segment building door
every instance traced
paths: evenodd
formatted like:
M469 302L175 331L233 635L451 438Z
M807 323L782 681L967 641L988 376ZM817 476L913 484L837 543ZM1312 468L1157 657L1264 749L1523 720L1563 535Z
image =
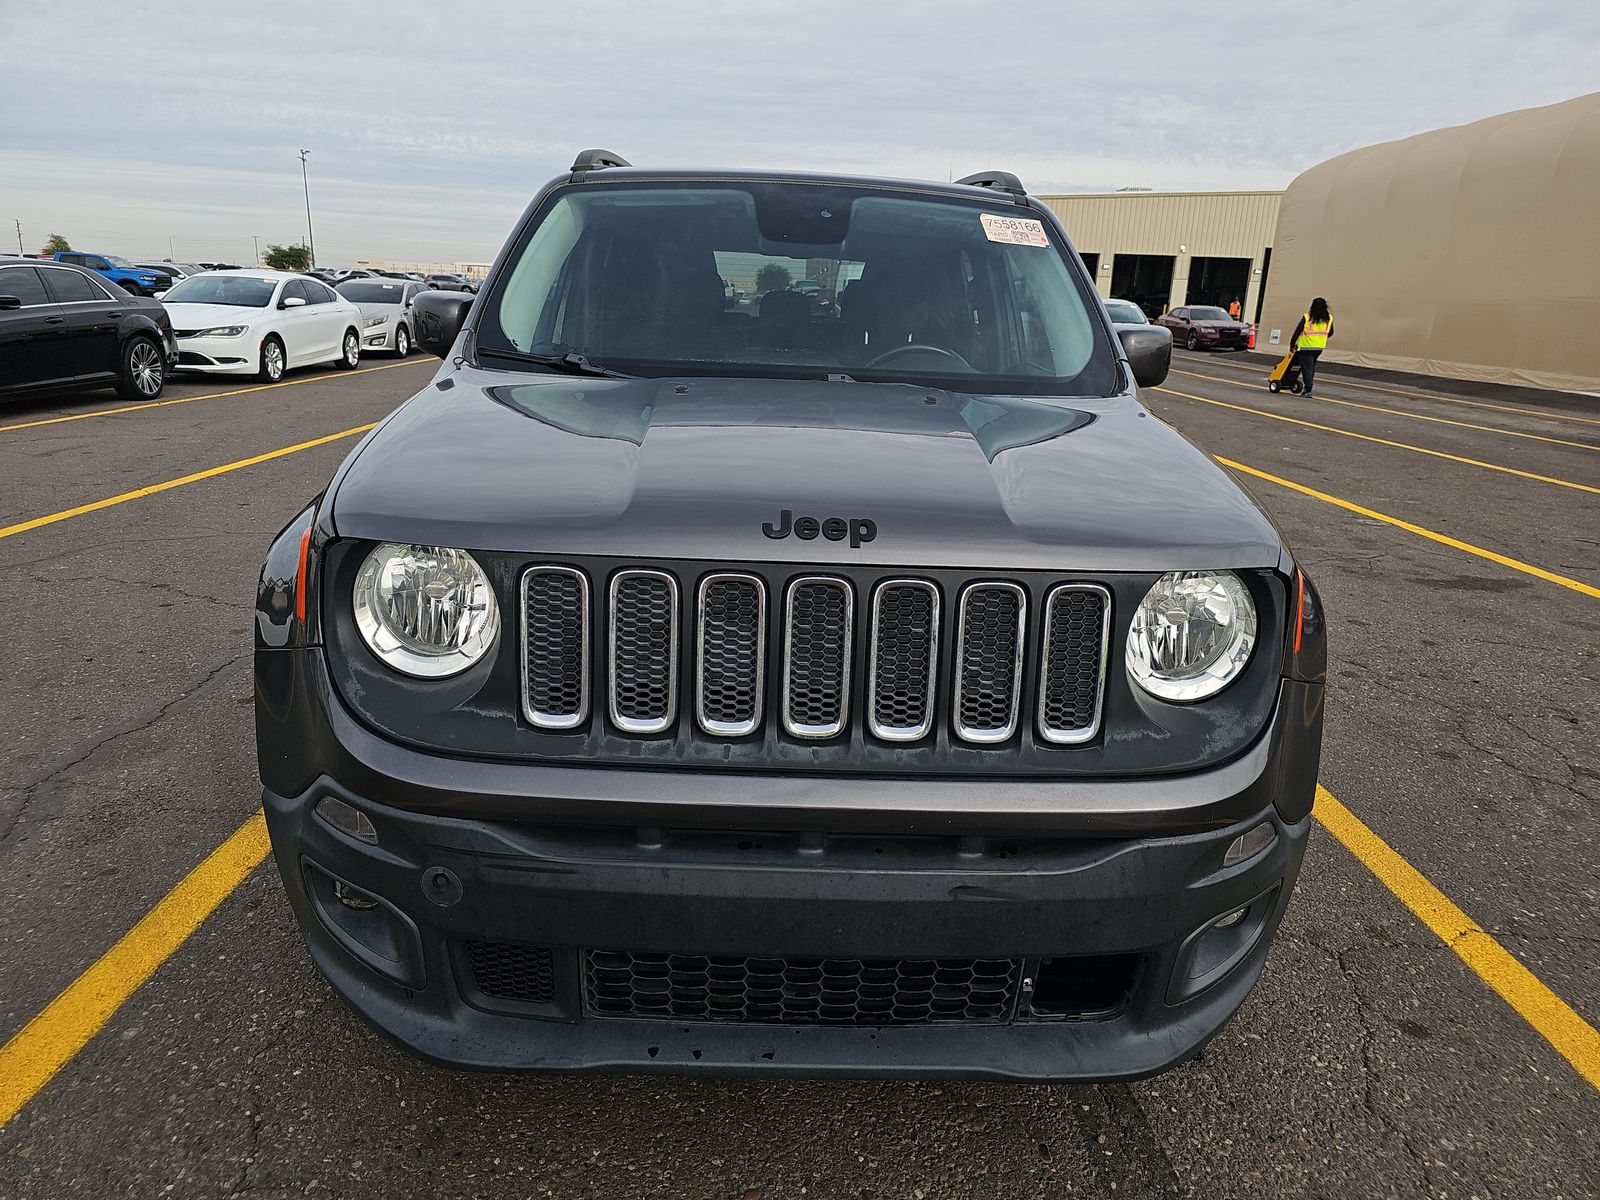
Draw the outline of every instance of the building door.
M1135 302L1151 318L1161 315L1169 302L1175 260L1173 256L1125 254L1116 254L1113 261L1111 296Z
M1246 258L1196 257L1191 260L1185 302L1191 305L1210 305L1226 310L1235 299L1241 304L1241 318L1250 278L1251 260Z

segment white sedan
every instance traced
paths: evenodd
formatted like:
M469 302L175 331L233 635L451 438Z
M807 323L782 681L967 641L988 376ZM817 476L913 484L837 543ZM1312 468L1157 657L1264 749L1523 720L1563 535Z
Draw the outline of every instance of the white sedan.
M209 271L177 283L162 297L171 318L179 350L177 370L217 374L254 375L267 382L278 382L287 369L331 362L350 370L360 362L363 317L359 308L317 280L293 273L261 270Z
M425 283L393 278L346 279L334 288L341 296L359 305L363 319L363 346L366 351L391 351L403 358L410 354L414 341L412 303L417 295L430 289Z

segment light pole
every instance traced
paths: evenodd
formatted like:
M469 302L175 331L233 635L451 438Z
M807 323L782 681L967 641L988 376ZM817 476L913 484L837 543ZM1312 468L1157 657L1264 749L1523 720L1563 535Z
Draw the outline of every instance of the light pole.
M259 239L258 235L252 235L254 245L255 261L255 266L260 267Z
M306 161L311 150L302 148L299 152L299 158L301 162L307 214L308 253L309 260L308 267L315 267L314 236L312 229L312 222Z
M169 235L169 257L167 261L172 262L175 258L174 239L174 235Z

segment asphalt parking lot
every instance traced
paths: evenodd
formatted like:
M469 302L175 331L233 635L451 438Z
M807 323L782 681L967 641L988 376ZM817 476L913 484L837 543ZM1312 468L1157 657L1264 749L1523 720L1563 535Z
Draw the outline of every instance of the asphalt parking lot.
M1231 465L1277 519L1319 582L1331 619L1333 658L1319 828L1265 977L1235 1022L1197 1060L1155 1080L1093 1087L496 1077L448 1073L403 1057L344 1009L310 965L270 867L247 871L260 834L248 823L221 867L216 910L161 908L173 953L115 960L119 980L153 972L120 1008L90 985L55 1003L49 1039L17 1037L257 809L250 668L252 590L263 549L369 427L428 379L434 359L292 374L283 385L179 382L157 406L129 407L102 393L0 409L0 584L7 636L0 722L0 1098L21 1107L0 1133L0 1198L668 1196L768 1200L784 1197L1284 1196L1591 1197L1600 1191L1600 746L1600 402L1539 401L1322 374L1315 401L1267 394L1259 360L1179 352L1166 387L1145 396L1153 411ZM23 1078L53 1060L65 1065L48 1081Z

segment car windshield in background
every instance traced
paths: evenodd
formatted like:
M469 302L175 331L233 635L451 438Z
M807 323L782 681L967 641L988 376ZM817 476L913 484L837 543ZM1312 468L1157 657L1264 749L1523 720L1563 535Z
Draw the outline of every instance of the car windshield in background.
M1190 309L1190 319L1200 321L1227 321L1231 319L1223 309L1214 307L1195 307Z
M753 183L710 186L610 184L562 192L514 249L479 329L478 349L494 366L516 366L516 356L581 356L593 365L635 375L711 374L915 383L972 392L1106 396L1118 387L1119 373L1088 296L1040 219L1013 205L838 185Z
M1148 323L1148 319L1140 308L1132 304L1113 302L1107 302L1107 309L1112 321L1123 324L1143 324Z
M335 289L347 299L356 303L378 303L401 304L405 285L401 282L388 283L370 280L358 280L344 282Z
M276 289L274 281L256 278L202 273L179 282L168 291L163 298L167 303L197 303L262 308L268 306Z
M132 262L124 258L114 255L100 255L113 267L124 269L137 269Z

